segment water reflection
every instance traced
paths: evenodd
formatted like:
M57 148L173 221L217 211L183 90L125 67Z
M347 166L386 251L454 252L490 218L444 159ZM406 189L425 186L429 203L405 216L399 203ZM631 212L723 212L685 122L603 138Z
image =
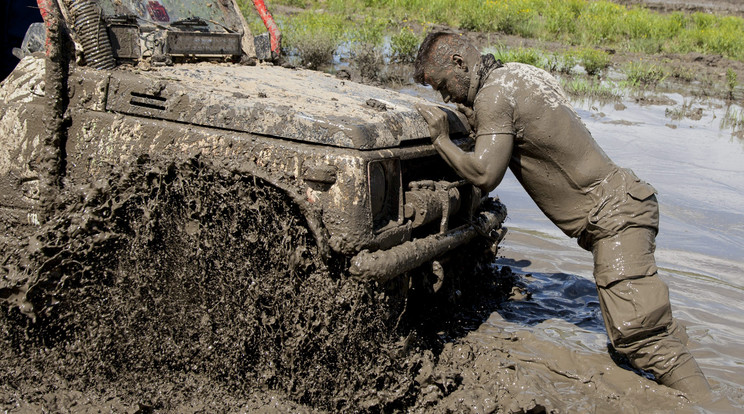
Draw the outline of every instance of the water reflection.
M506 302L499 308L498 312L506 321L533 326L551 319L560 319L568 323L593 332L604 333L605 329L601 317L596 287L593 281L569 273L527 273L523 269L532 265L529 260L515 260L507 258L501 258L495 263L500 266L510 266L514 273L522 276L521 280L524 298Z

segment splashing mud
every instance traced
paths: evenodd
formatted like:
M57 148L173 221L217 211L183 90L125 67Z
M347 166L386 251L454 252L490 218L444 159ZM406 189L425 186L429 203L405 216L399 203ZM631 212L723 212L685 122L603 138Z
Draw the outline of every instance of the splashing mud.
M162 163L143 158L127 171L112 171L106 179L60 196L55 215L17 246L4 246L6 276L0 296L11 306L3 306L0 402L5 408L63 411L84 406L126 411L133 407L176 412L270 406L284 410L390 410L413 406L420 386L414 379L420 367L442 343L436 333L456 314L455 298L463 307L476 289L490 289L497 298L511 280L511 273L484 269L464 287L451 280L434 296L415 280L397 280L378 287L343 275L338 258L322 262L300 211L285 194L258 178L247 177L192 159ZM457 268L472 274L473 267L461 263ZM462 330L461 323L448 323L454 329Z

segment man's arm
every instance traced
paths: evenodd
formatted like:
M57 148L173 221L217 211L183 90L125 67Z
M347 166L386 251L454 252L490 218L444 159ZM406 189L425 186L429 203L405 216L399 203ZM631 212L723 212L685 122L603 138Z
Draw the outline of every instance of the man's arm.
M440 109L432 106L417 106L417 110L421 113L429 125L430 133L434 146L447 163L461 176L480 188L487 194L497 186L503 178L511 156L514 138L512 134L492 134L479 136L473 152L465 152L452 142L449 136L449 128L446 113Z
M505 174L511 155L514 137L510 134L493 134L478 137L473 152L466 152L462 150L450 140L449 136L441 137L434 142L434 147L450 166L456 170L459 175L481 188L484 194L487 194L500 184Z

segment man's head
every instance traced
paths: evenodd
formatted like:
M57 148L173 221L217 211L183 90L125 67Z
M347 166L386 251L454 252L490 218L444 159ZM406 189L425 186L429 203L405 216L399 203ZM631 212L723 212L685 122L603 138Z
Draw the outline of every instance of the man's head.
M480 53L460 35L442 32L433 32L428 35L421 44L414 65L414 80L422 84L429 85L441 94L445 102L453 102L469 105L473 103L468 101L468 94L471 83L475 79L474 66L480 62Z

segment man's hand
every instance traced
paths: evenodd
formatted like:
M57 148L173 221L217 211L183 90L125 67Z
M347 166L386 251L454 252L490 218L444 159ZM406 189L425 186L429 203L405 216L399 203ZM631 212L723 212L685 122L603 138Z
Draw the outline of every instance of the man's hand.
M473 109L472 108L459 103L458 102L457 107L458 111L464 114L466 117L471 127L471 128L475 128L475 113Z
M437 107L428 105L422 105L416 104L415 107L424 118L428 124L432 143L435 143L439 138L444 137L449 138L449 125L447 115L443 110Z

